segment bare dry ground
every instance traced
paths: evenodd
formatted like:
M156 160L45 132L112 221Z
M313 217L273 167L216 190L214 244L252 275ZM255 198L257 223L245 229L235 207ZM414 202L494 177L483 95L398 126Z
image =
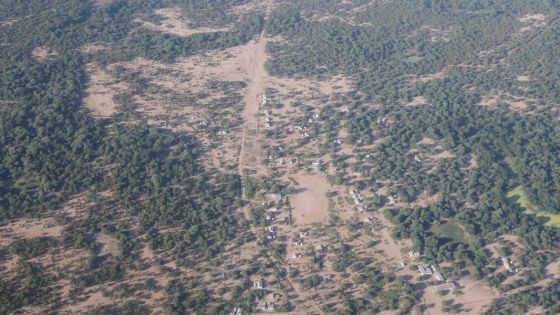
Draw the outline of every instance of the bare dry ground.
M89 64L87 70L90 76L86 90L87 95L84 100L84 104L92 113L96 117L109 117L113 115L117 112L117 105L114 100L114 96L128 89L127 85L117 80L106 71L94 64Z
M98 42L92 42L94 43L89 43L84 45L81 49L81 53L82 52L86 54L91 54L99 52L105 50L109 49L108 45Z
M292 214L296 225L304 225L313 223L326 222L328 215L328 200L326 195L329 189L329 185L324 175L312 174L300 174L290 175L299 184L295 186L295 191L291 198L293 209Z
M493 91L484 96L480 102L481 106L495 107L500 104L504 104L508 105L511 110L519 112L528 112L528 108L530 104L535 102L535 100L530 99L522 97L516 97L501 91Z
M527 82L531 81L531 77L528 75L520 75L516 77L516 80L520 82Z
M98 242L101 246L100 255L105 255L109 254L113 256L118 256L119 252L117 241L114 237L108 234L104 233L99 233L96 238L97 244Z
M137 18L133 21L140 24L144 27L158 32L167 33L179 36L184 36L184 37L199 33L207 33L214 32L229 31L231 28L225 28L192 27L193 23L186 18L179 8L165 8L156 10L155 14L161 17L162 21L158 24Z
M32 54L32 55L37 61L41 62L54 59L58 56L58 52L52 48L44 46L40 46L33 49Z
M308 78L292 78L268 76L266 77L267 87L279 89L281 94L304 93L305 96L310 97L315 97L322 94L328 96L337 93L343 93L351 91L354 85L353 79L342 75L338 75L324 80L316 80Z
M485 308L486 308L493 302L491 301L501 296L498 291L487 286L481 281L476 281L466 278L460 280L462 288L461 291L464 294L454 295L450 294L442 296L442 295L435 293L429 288L424 292L424 300L427 305L434 304L436 305L432 308L428 309L429 314L447 314L442 309L442 301L452 299L456 302L463 305L463 309L470 314L482 314Z
M452 29L439 29L427 26L426 26L422 29L427 31L431 42L433 43L444 42L449 42L450 40L450 36Z
M22 238L29 239L37 237L46 236L54 237L56 238L60 236L62 232L62 227L55 222L53 218L47 218L43 219L20 219L4 226L0 227L0 246L8 246L14 238Z
M405 103L404 105L407 106L415 106L428 105L429 103L429 102L426 97L422 96L416 96L410 101Z
M450 67L446 67L446 68L440 71L433 73L422 75L417 77L413 77L410 81L411 85L412 84L419 82L424 83L436 80L439 80L444 78L448 76L449 68Z
M9 19L5 19L1 21L0 22L0 27L7 27L11 26L17 22L19 20L17 19L11 19L7 18Z
M94 3L99 6L104 6L112 3L115 0L94 0Z
M546 15L539 13L535 13L537 14L528 14L520 18L519 19L519 20L524 26L520 28L519 33L524 33L537 29L541 28L546 27L547 24L546 20L547 16Z

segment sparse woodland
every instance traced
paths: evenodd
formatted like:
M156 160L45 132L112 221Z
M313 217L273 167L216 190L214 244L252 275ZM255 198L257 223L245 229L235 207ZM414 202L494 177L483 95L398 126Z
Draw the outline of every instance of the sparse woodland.
M290 298L277 302L276 311L292 311L298 300L309 298L317 308L306 312L332 314L366 314L390 311L399 314L425 314L422 291L430 281L398 275L366 252L380 243L364 222L354 222L334 211L346 201L339 191L330 192L328 223L312 229L332 246L327 254L315 249L300 249L302 257L311 257L309 265L294 267L288 263L295 237L283 236L274 241L264 242L269 224L264 194L290 195L292 188L287 171L275 170L264 176L236 172L236 165L216 171L205 163L210 151L222 148L217 135L224 129L241 130L244 81L216 81L187 101L209 111L220 122L195 133L157 126L139 110L135 93L163 94L164 89L123 68L114 67L116 76L134 88L114 98L119 111L111 117L95 118L83 106L90 77L86 69L90 63L106 66L142 59L172 65L182 58L223 51L250 43L264 31L268 37L266 68L270 76L315 80L341 75L353 78L352 90L336 97L290 104L294 114L282 126L262 132L273 142L263 145L268 156L279 158L298 157L293 167L309 168L315 156L328 157L328 166L338 171L326 176L330 185L373 196L366 198L366 215L380 214L394 226L391 235L396 241L410 241L410 250L420 252L426 263L443 265L442 274L454 281L470 276L503 294L486 305L485 314L524 314L537 308L546 314L560 313L558 270L546 268L560 258L560 194L560 79L560 1L511 0L275 1L268 19L260 8L239 10L253 3L245 0L122 0L104 1L62 0L1 0L0 9L0 225L4 227L28 220L52 219L61 229L59 236L12 237L0 243L0 314L17 314L78 312L70 307L70 301L85 301L94 294L117 301L79 311L86 314L152 314L156 305L167 314L231 314L235 308L258 312L254 304L269 295L250 282L257 278L269 278L270 286ZM141 27L137 19L164 24L156 10L174 7L193 25L204 27L228 26L228 30L180 36ZM512 276L503 271L490 247L499 244L501 256L513 257L521 272ZM469 306L454 302L460 288L441 304L446 312L462 313ZM225 256L251 243L261 245L252 258ZM87 199L78 216L61 211L77 196ZM40 61L33 53L37 47L49 47L57 53ZM308 134L289 143L287 133L295 125ZM211 90L223 97L209 105L202 102ZM100 42L107 48L85 53L83 46ZM57 265L63 257L75 260L67 270ZM100 234L115 242L113 247L99 245ZM309 296L294 296L294 284ZM323 277L328 271L336 275L336 282ZM172 97L186 102L187 97L177 92ZM143 271L156 275L135 280ZM518 199L526 199L533 209L527 209ZM289 106L278 101L277 111ZM249 206L248 218L239 212ZM157 276L171 279L162 285ZM524 196L511 196L517 188ZM420 205L422 197L432 202ZM503 241L513 236L518 242Z

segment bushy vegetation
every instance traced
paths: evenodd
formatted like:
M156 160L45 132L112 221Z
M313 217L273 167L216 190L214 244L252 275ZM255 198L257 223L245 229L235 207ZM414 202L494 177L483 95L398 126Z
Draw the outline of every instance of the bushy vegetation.
M16 23L2 29L0 42L7 44L0 47L0 94L2 116L0 120L0 218L4 223L11 219L38 216L57 208L74 195L86 191L95 192L110 190L116 194L111 200L99 202L84 220L74 221L64 232L62 245L89 250L90 257L81 274L72 280L78 291L85 287L123 279L137 252L134 237L144 233L153 250L175 259L193 259L217 253L226 241L233 237L236 224L232 209L239 205L241 186L238 176L229 174L210 174L199 163L201 145L192 136L151 127L143 121L128 123L124 114L107 120L94 120L81 106L86 82L85 67L88 58L78 51L85 42L101 41L109 45L119 45L117 56L94 56L100 59L143 56L165 61L201 50L222 48L241 44L250 40L262 28L262 18L254 14L241 16L233 31L179 38L141 30L131 37L129 33L134 27L133 18L163 6L181 5L181 1L112 1L108 6L96 7L89 1L33 1L23 4L7 0L2 5L0 19L17 19ZM33 266L31 274L23 272L16 282L3 280L2 312L10 312L23 306L45 302L46 289L43 276L37 276ZM51 238L42 237L29 240L15 240L10 250L25 260L44 254L58 244ZM95 235L106 230L117 238L121 257L99 257ZM117 209L124 209L128 216L138 218L139 231L131 231L129 226L113 224ZM57 57L39 62L32 57L31 50L42 45L56 48ZM159 234L159 228L182 227L178 232ZM131 304L120 309L144 309ZM226 2L214 5L230 6L238 2ZM101 310L111 313L121 308ZM133 52L125 47L135 47Z

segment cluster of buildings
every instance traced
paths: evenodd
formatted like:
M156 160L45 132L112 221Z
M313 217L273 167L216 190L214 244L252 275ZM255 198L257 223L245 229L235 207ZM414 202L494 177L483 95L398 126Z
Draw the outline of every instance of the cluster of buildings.
M303 257L302 253L298 251L297 247L302 248L305 243L305 239L309 237L309 232L305 231L301 231L298 235L298 239L297 237L293 242L293 246L297 248L293 250L292 257L294 259L299 259ZM321 254L326 253L328 250L328 245L323 243L320 243L315 245L315 251Z
M295 126L294 129L299 132L300 137L305 138L309 137L310 136L308 132L307 133L308 127L304 126Z
M244 315L245 313L243 309L244 308L236 308L238 307L234 308L233 311L229 314L232 315Z
M256 307L261 310L267 312L274 312L276 309L277 303L280 303L282 299L282 294L274 292L270 292L265 296L261 299L257 298L255 299ZM263 279L258 279L254 281L252 286L254 290L264 290L266 286L266 281Z
M397 194L396 193L392 193L388 196L388 200L390 204L395 204L399 202L399 198Z
M443 283L438 284L431 287L432 292L437 293L443 291L447 291L452 290L456 288L455 284L451 282L445 282L446 281L444 277L439 270L437 270L436 266L423 263L417 264L418 271L421 276L425 276L434 277L438 281ZM421 254L416 251L410 251L409 256L414 259L420 258Z
M358 205L362 203L363 203L364 199L362 195L356 191L351 189L350 194L353 199L355 204Z
M501 260L502 264L507 271L511 273L515 273L519 271L518 270L516 267L514 270L513 264L510 260L510 259L506 257L502 257Z
M427 264L418 264L418 269L421 275L424 276L433 276L435 277L437 281L445 281L445 279L441 273L437 270L435 266Z
M304 244L304 239L308 237L309 236L309 232L305 231L301 231L300 233L299 231L299 238L294 241L294 245L298 247L302 247ZM299 259L303 257L303 254L297 251L294 251L292 254L292 258L295 259Z
M312 118L310 118L309 117L308 122L312 123L310 122L313 122L314 120L318 120L320 116L319 114L315 113L313 113Z
M283 213L282 208L284 205L283 196L279 193L268 194L269 201L262 203L268 207L265 211L267 225L264 229L267 241L272 241L277 238L278 230L273 224L277 222L280 215ZM282 220L284 224L289 225L291 224L291 220L289 215L285 215Z
M387 124L388 120L385 118L381 117L377 119L377 123L382 126L385 126Z

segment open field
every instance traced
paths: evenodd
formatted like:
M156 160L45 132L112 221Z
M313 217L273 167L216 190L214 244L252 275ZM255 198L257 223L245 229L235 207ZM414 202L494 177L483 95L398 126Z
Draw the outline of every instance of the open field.
M546 211L541 210L530 201L527 196L521 185L512 190L508 194L508 198L513 202L518 204L522 209L525 213L537 215L539 217L543 217L549 220L545 223L552 226L560 227L560 215L550 213Z

